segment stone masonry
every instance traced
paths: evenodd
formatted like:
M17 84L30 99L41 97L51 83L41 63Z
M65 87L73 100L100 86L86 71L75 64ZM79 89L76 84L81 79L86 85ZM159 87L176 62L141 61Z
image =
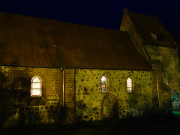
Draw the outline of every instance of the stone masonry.
M104 70L82 69L77 69L76 72L76 111L75 116L76 114L76 119L91 120L98 120L110 117L111 119L113 113L108 106L113 106L117 100L117 116L120 118L131 116L137 116L141 115L146 112L150 111L152 108L152 71L132 71L110 70ZM134 85L134 93L127 93L127 82L126 82L128 77L132 78ZM102 93L101 88L101 77L104 75L107 79L108 87L106 93ZM110 112L103 112L108 108ZM107 105L106 102L110 102Z

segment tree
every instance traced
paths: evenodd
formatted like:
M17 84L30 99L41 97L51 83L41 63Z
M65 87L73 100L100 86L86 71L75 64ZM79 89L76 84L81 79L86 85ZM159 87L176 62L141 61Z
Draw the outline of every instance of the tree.
M26 114L25 114L27 106L30 101L30 93L29 89L30 87L30 83L29 78L28 71L24 69L21 70L15 67L11 67L11 70L6 71L6 68L4 68L0 67L0 126L3 127L10 117L14 115L18 110L19 118L18 116L19 124L24 124L26 118Z

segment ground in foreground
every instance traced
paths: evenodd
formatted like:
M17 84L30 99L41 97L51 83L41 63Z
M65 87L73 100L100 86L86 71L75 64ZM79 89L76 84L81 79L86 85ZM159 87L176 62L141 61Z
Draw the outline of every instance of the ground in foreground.
M19 135L21 134L26 135L98 135L130 135L134 134L153 135L180 135L180 118L172 114L167 115L165 114L160 114L156 115L149 115L139 118L135 118L116 120L106 120L102 121L86 122L81 122L70 125L51 124L27 126L15 127L4 128L0 130L0 134L3 135L9 134L12 135L18 134Z

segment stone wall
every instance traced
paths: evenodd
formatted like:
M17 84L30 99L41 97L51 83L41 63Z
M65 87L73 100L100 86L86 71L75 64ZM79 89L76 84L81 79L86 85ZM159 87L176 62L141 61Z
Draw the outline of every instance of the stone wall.
M154 111L162 111L167 113L171 113L172 112L171 108L172 110L171 92L171 88L165 83L164 77L164 73L163 70L164 66L162 62L158 60L154 60L152 61L153 65L152 63L153 75L153 99Z
M178 49L179 48L175 47L175 41L173 46L172 47L170 43L169 46L163 45L164 43L159 44L159 42L158 41L156 46L156 44L151 44L146 42L146 36L139 32L136 26L133 22L130 17L127 9L125 9L124 13L120 30L125 31L127 31L131 39L139 53L145 58L151 62L152 66L155 66L153 62L154 60L159 61L164 64L161 70L162 71L154 71L153 79L154 78L153 82L154 86L153 91L153 102L155 110L160 110L158 109L168 112L170 111L169 107L172 101L171 100L171 90L180 90L180 73L179 62ZM167 36L167 40L172 38L169 36ZM149 34L151 34L151 31L149 31ZM166 35L168 32L164 34ZM162 35L165 33L161 33Z
M154 78L155 76L154 81L155 79L154 84L156 87L157 88L153 89L153 93L156 93L154 94L153 94L153 98L156 99L153 103L154 104L154 108L155 106L157 107L153 109L155 110L153 111L158 111L162 112L171 113L172 111L172 105L171 94L171 90L168 85L166 85L163 81L163 73L161 72L154 71L153 74Z
M141 115L146 112L150 111L152 108L152 71L132 71L110 70L104 70L82 69L77 69L75 74L76 80L76 109L75 118L78 120L97 120L109 118L116 117L122 118L132 116L137 116ZM107 85L108 85L106 93L102 93L101 88L101 77L104 75L108 79ZM128 77L132 78L134 85L134 93L127 93L127 81L126 83Z
M178 52L177 48L166 47L154 46L146 46L146 48L148 52L152 59L160 60L163 64L163 82L168 85L171 89L176 90L180 90L180 74L179 61Z
M150 56L151 56L154 72L156 84L159 86L155 89L153 90L156 90L158 101L160 111L164 111L168 113L171 113L172 111L172 106L171 91L173 90L177 90L177 92L180 88L180 72L179 63L178 52L177 48L167 47L157 46L153 46L147 45L146 48ZM161 63L161 67L157 65L160 65L156 62L154 64L154 61L159 61Z
M127 9L125 9L122 21L120 30L125 31L127 31L131 39L139 53L145 58L150 61L155 59L156 60L160 60L164 65L164 80L163 80L170 88L178 90L179 88L180 90L180 72L179 63L178 48L174 46L169 45L170 47L167 46L162 44L163 45L159 45L159 41L158 43L153 45L146 43L145 39L146 37L142 35L142 34L141 32L140 34L135 25L130 17ZM167 39L169 39L172 37L168 36ZM151 33L149 30L149 34ZM161 33L162 35L165 33Z
M122 118L134 116L139 116L145 113L152 111L154 102L152 102L156 99L158 103L157 96L158 95L157 88L157 81L156 74L151 71L128 71L114 70L80 69L64 69L64 71L61 71L57 68L41 68L23 67L19 67L1 66L4 73L9 79L6 85L10 87L8 89L16 90L16 92L20 92L25 91L28 95L21 97L23 99L16 99L15 105L16 104L20 106L16 108L16 113L6 122L6 126L15 125L19 123L28 124L34 124L47 123L62 122L71 123L75 121L84 120L88 121L91 120L96 120L118 118ZM39 76L42 81L42 97L31 97L30 94L31 79L35 76ZM159 105L163 106L164 101L166 102L169 97L162 89L163 86L159 86L160 100L161 104ZM127 78L130 77L133 81L134 90L131 94L127 92ZM105 76L107 80L107 91L102 93L101 82L101 76ZM158 80L161 81L163 77L161 73L159 73ZM64 108L63 105L63 85L64 87ZM64 85L63 82L63 77L64 79Z

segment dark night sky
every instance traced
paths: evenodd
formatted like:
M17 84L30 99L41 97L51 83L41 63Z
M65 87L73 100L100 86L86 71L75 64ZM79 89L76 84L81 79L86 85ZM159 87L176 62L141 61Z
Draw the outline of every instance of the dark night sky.
M158 16L162 22L169 32L174 33L180 33L180 0L0 0L0 12L4 12L20 14L24 15L57 20L81 24L94 26L115 29L119 29L123 13L124 8L128 8L130 12L131 11L149 15Z

